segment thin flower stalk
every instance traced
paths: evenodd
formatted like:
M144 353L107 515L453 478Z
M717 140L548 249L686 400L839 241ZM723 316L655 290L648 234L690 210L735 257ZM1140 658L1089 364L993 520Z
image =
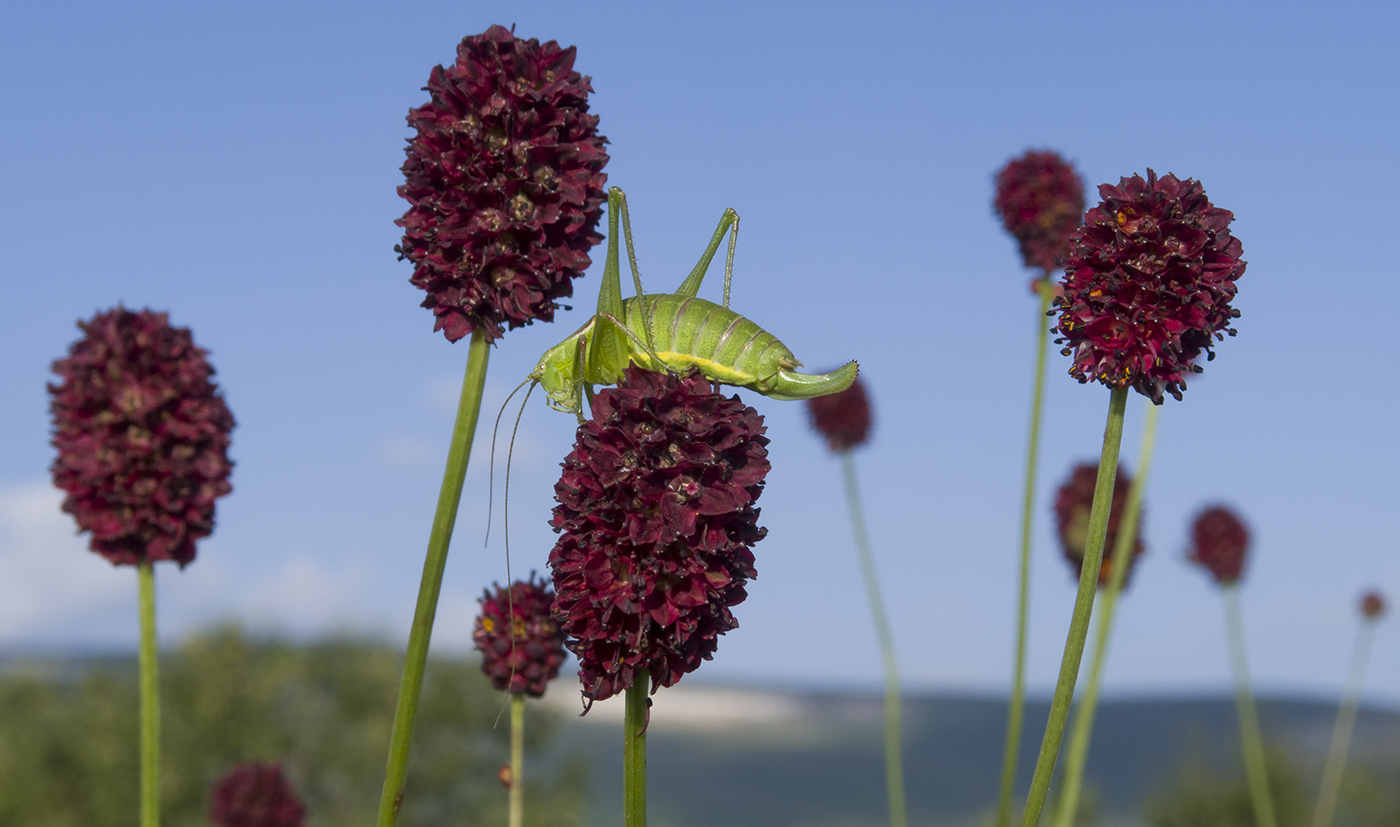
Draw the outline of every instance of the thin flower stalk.
M1257 827L1278 827L1268 783L1265 757L1259 723L1247 670L1242 613L1240 607L1238 579L1222 584L1226 608L1226 615L1243 755Z
M1040 301L1036 316L1036 366L1030 418L1021 526L1019 568L1017 592L1017 627L1014 664L996 822L999 827L1005 827L1010 823L1015 775L1019 763L1024 717L1025 666L1028 636L1028 616L1031 551L1036 475L1041 427L1043 392L1048 334L1044 322L1055 294L1055 286L1046 270L1045 276L1035 282Z
M1323 774L1317 805L1312 823L1314 827L1330 827L1333 821L1359 704L1361 691L1374 633L1375 619L1379 616L1381 604L1379 595L1368 594L1363 604L1363 618L1354 646L1346 687L1339 710Z
M508 827L523 827L524 788L524 769L523 765L524 745L524 726L525 694L515 693L510 696L510 784L508 792Z
M479 326L472 331L465 374L442 483L431 529L392 728L389 753L377 824L381 827L396 825L402 801L415 716L421 693L431 635L447 557L479 415L490 349L485 329Z
M647 827L647 771L646 732L649 714L650 701L648 695L650 677L648 669L644 667L636 670L633 684L625 690L624 753L624 827Z
M148 560L138 565L140 636L138 664L140 703L140 755L141 827L159 827L159 767L160 715L154 579L153 564Z
M1092 612L1110 513L1126 404L1127 387L1117 387L1111 391L1110 400L1080 580L1050 713L1023 815L1023 827L1034 827L1039 821L1052 780L1069 713Z
M1109 584L1099 592L1095 636L1095 649L1088 683L1076 708L1058 805L1053 823L1054 827L1072 827L1079 800L1109 641L1109 636L1117 600L1123 588L1132 564L1133 550L1137 536L1142 500L1154 452L1156 429L1161 407L1149 404L1145 415L1136 475L1130 486L1124 515L1116 538L1111 560Z

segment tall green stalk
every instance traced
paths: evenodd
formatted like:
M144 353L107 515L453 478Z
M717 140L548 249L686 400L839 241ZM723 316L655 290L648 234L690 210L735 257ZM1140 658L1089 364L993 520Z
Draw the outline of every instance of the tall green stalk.
M513 693L510 697L510 745L510 785L508 795L508 827L523 827L523 758L525 693Z
M1095 647L1088 684L1075 709L1073 727L1067 755L1063 782L1053 823L1054 827L1072 827L1078 805L1109 641L1109 635L1118 597L1121 592L1131 565L1131 555L1137 534L1143 492L1150 470L1160 406L1147 403L1136 475L1131 485L1113 551L1110 581L1098 596L1099 610L1096 620Z
M1128 389L1120 388L1111 391L1109 406L1082 566L1082 572L1052 704L1023 816L1023 827L1033 827L1038 824L1053 776L1076 683L1096 591L1114 486Z
M1240 607L1238 581L1223 585L1226 608L1226 615L1236 693L1237 708L1245 767L1256 820L1257 827L1278 827L1268 784L1264 753L1258 720L1247 671L1242 615Z
M490 346L479 326L471 336L466 369L445 470L430 535L419 592L407 648L405 665L391 735L391 741L377 823L379 827L391 827L396 824L402 801L415 716L420 697L432 630L447 556L479 415Z
M897 662L890 628L880 589L858 489L854 461L850 450L840 451L848 504L864 581L871 608L883 662L885 686L884 715L884 734L888 805L892 827L907 827L907 815L903 776L900 727L901 713L901 694Z
M1313 821L1313 827L1330 827L1333 819L1358 708L1360 695L1375 623L1369 618L1363 620L1355 643L1346 687L1340 707L1324 770L1317 806Z
M1024 715L1024 680L1028 630L1028 611L1034 496L1041 419L1046 352L1049 335L1045 320L1054 294L1054 286L1047 271L1039 283L1039 304L1036 317L1036 367L1031 410L1022 513L1018 591L1017 626L1013 680L1008 715L996 826L1007 827L1010 823L1013 789L1019 757Z
M624 748L624 827L646 827L647 819L646 790L646 731L648 711L649 670L642 669L637 672L633 684L625 693Z
M140 827L159 827L159 740L160 727L158 681L158 652L156 634L155 601L153 562L146 560L138 565L139 613L140 632L139 655L140 728Z

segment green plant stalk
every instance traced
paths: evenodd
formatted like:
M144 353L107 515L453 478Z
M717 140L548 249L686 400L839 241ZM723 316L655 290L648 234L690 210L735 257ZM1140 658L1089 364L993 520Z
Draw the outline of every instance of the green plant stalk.
M510 758L510 784L508 796L508 827L523 827L523 763L525 694L516 692L510 696L511 728L510 741L511 745Z
M479 415L490 347L479 326L471 336L465 374L445 470L430 535L417 602L407 648L404 670L395 712L385 778L377 821L378 827L393 827L397 822L402 801L415 716L420 697L432 630L447 556Z
M1049 335L1044 323L1055 290L1047 270L1038 290L1040 298L1036 319L1037 340L1036 347L1036 369L1033 390L1022 511L1018 592L1017 627L1013 681L1009 706L996 826L1006 827L1010 824L1013 789L1019 757L1024 715L1024 678L1028 631L1029 580L1035 482L1041 421L1046 349Z
M625 691L624 747L624 827L646 827L647 819L646 792L646 731L648 715L648 694L650 679L648 669L642 669L637 672L633 685Z
M1054 827L1072 827L1078 805L1109 641L1109 636L1117 600L1125 583L1140 516L1143 492L1150 470L1160 406L1147 403L1136 475L1131 485L1113 551L1110 581L1098 596L1099 608L1095 622L1095 647L1089 679L1085 691L1076 707L1058 805L1053 822Z
M140 642L139 648L140 734L140 827L158 827L160 806L159 793L159 760L160 724L154 578L152 561L147 560L138 565Z
M1235 686L1237 707L1245 767L1257 825L1261 827L1278 827L1267 779L1267 773L1260 729L1247 671L1242 615L1239 602L1238 582L1226 584L1223 588Z
M1330 827L1333 820L1359 704L1360 695L1374 628L1373 620L1364 618L1354 647L1347 685L1339 711L1325 766L1316 810L1313 821L1313 827Z
M875 625L883 662L885 686L884 715L884 738L888 804L892 827L907 827L907 815L903 776L900 721L901 717L901 695L898 669L892 636L879 585L858 489L854 461L850 450L841 453L844 480L859 559Z
M1112 389L1091 512L1080 581L1049 716L1023 815L1023 827L1033 827L1038 824L1052 780L1081 662L1096 591L1116 475L1128 388Z

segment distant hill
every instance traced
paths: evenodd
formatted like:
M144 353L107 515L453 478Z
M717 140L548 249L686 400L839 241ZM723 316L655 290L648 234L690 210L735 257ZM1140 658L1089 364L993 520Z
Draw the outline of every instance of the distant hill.
M872 827L887 824L883 772L880 698L872 696L748 690L682 685L657 694L649 734L650 823L658 827L797 827ZM1235 710L1232 696L1107 701L1101 706L1086 774L1107 824L1138 825L1147 798L1166 789L1187 761L1211 764L1222 773L1239 772ZM995 806L1005 723L1004 699L963 695L908 696L904 702L906 770L911 824L975 824ZM621 822L620 698L562 726L555 749L588 753L593 770L590 825L613 827ZM1265 738L1294 755L1311 778L1319 774L1336 714L1336 706L1316 701L1263 697L1258 702ZM1400 711L1363 707L1358 719L1351 759L1400 769ZM1048 701L1028 704L1018 791L1027 789L1048 712ZM577 694L554 692L550 705L576 715Z

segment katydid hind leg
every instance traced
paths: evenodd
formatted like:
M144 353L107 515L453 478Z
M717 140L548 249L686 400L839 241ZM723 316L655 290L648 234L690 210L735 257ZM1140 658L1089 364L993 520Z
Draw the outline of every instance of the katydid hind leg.
M726 232L731 234L728 259L732 266L739 219L738 214L732 208L725 210L715 232L696 266L675 292L678 295L692 298L697 296L699 288L713 258L723 241ZM727 267L724 307L728 307L729 283Z
M620 200L621 218L626 248L629 260L629 264L634 282L635 294L639 301L645 323L645 327L648 350L652 350L655 339L652 329L652 315L649 311L648 301L645 295L635 252L630 222L630 215L625 194L619 188ZM619 317L623 315L623 310L619 309L613 314ZM599 315L603 313L604 309L599 307ZM619 293L620 291L620 273L619 275Z

